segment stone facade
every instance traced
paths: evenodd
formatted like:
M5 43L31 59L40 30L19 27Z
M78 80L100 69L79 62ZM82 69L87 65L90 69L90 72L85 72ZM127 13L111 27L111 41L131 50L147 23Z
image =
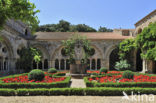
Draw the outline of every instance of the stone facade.
M16 61L19 57L18 52L22 47L26 47L29 45L28 44L38 49L42 52L43 56L42 60L39 64L33 63L34 69L38 68L41 69L47 69L51 67L55 67L59 70L69 70L70 67L68 61L68 57L63 55L62 52L63 47L62 44L62 40L66 40L71 37L75 33L48 33L44 32L36 33L35 35L31 35L26 25L19 21L9 20L4 27L4 29L0 32L0 36L2 39L0 42L0 68L1 74L6 73L12 72L13 71L17 71L16 68ZM113 64L114 66L114 63L117 59L118 58L116 49L118 44L123 40L128 38L132 38L136 36L139 32L141 32L143 28L149 25L149 23L154 22L156 21L156 10L155 10L144 18L135 24L136 28L137 29L116 29L111 33L79 33L77 34L84 35L91 41L91 44L95 51L94 55L91 56L88 60L88 67L86 67L90 70L97 70L101 67L106 67L110 69L110 71ZM137 71L137 51L136 51L132 53L130 60L133 61L132 65L132 69L136 71ZM143 60L143 71L146 71L145 64L148 64Z

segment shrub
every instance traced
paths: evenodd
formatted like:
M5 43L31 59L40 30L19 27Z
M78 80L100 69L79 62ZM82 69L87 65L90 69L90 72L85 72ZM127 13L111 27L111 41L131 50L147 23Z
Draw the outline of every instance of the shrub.
M44 79L45 75L43 71L38 69L35 69L31 71L28 75L29 80L42 81Z
M129 79L133 79L134 75L135 74L131 71L128 70L123 73L123 78Z
M126 70L128 70L130 68L130 64L127 63L127 60L121 60L118 62L116 62L115 67L116 69L121 71Z
M61 76L65 76L67 74L65 73L60 73L62 72L58 73L60 72L56 73L51 76L55 77L59 76L57 77Z
M102 72L107 73L108 71L108 69L104 67L103 66L100 70L100 75Z
M54 68L49 68L48 71L48 73L56 73L58 71Z

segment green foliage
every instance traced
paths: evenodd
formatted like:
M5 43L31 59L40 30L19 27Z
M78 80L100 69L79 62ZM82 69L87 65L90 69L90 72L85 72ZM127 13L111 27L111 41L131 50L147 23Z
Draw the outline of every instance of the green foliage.
M18 69L24 69L26 72L30 70L32 67L31 68L33 60L35 60L35 62L39 63L39 62L41 59L42 55L41 51L40 51L37 49L31 47L25 48L26 47L22 48L19 52L20 59L17 60L17 64L16 64Z
M16 93L14 89L0 89L0 96L15 96L15 92Z
M116 62L115 69L119 70L120 71L131 69L129 68L131 67L130 64L128 64L127 60L121 60L118 62Z
M91 81L91 83L88 79L88 77L84 77L84 80L87 87L108 87L106 88L110 87L114 87L112 88L119 87L124 88L129 87L127 88L132 87L130 88L134 87L137 88L135 87L140 87L144 89L147 88L155 88L156 86L156 82L128 82L120 83L122 82L118 83L120 82L114 83L110 82L106 83L102 83ZM95 77L93 78L96 78L96 75ZM99 76L97 76L97 77L101 77Z
M129 55L132 50L135 50L136 46L136 44L135 39L127 39L123 41L122 41L119 46L119 53L120 59L126 59L126 56Z
M11 89L0 89L0 96L58 96L63 95L67 96L72 95L91 96L123 96L123 90L127 95L131 95L132 91L133 91L134 94L138 94L138 91L140 95L145 94L151 94L156 95L156 88L140 88L136 87L130 88L116 88L112 87L108 88L107 87L103 87L101 88L97 87L95 88L58 88L44 89L46 88L38 89L39 88L33 89L19 89L15 90Z
M108 71L108 69L106 67L102 67L101 69L100 67L100 75L102 72L107 73Z
M48 73L57 73L57 70L54 68L49 68L48 71Z
M56 73L51 76L56 77L66 76L66 73L61 73L63 72L59 73L60 72Z
M0 14L1 12L0 19L0 29L4 28L3 27L3 26L8 19L20 20L27 24L31 30L33 32L34 32L38 25L39 21L36 15L39 11L40 10L35 10L36 8L35 4L32 3L28 0L0 0Z
M155 60L156 62L156 51L155 53L156 49L156 21L155 23L151 23L148 27L145 27L141 33L137 35L136 40L137 45L140 49L141 47L142 52L141 55L144 59Z
M134 73L132 71L126 70L128 71L124 71L123 74L123 78L129 79L133 79L134 77Z
M96 29L93 28L87 25L83 24L77 24L79 25L72 26L72 28L71 32L96 32Z
M63 20L60 20L58 24L50 24L42 25L37 28L37 31L48 32L96 32L96 29L93 28L89 26L84 24L72 25L67 21Z
M82 60L83 58L83 63L86 63L88 58L90 55L91 50L90 41L85 38L87 37L76 35L78 34L73 34L75 35L71 38L65 41L62 41L63 45L65 49L66 55L69 56L69 62L74 64L75 50L74 52L75 45L77 42L81 42L83 46L83 56Z
M101 27L100 25L100 29L99 27L98 32L113 32L113 30L112 29L108 29L105 27Z
M42 81L44 79L45 75L43 71L38 69L35 69L31 71L28 75L29 80Z
M121 59L125 59L126 55L130 55L128 54L133 50L139 49L140 48L142 52L141 55L142 58L150 60L155 60L156 62L156 51L155 53L156 49L156 21L155 23L151 23L148 27L145 27L141 33L137 35L138 36L134 39L128 39L121 42L119 47L120 51L119 54Z

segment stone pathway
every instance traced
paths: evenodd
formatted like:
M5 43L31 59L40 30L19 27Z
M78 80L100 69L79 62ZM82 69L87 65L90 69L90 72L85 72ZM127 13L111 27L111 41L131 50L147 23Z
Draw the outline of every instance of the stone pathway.
M122 96L23 96L25 97L21 96L17 96L5 97L0 96L0 103L156 103L156 101L148 102L145 99L144 102L132 101L122 100ZM155 97L156 99L156 96Z
M72 77L71 82L71 86L69 87L74 88L86 88L86 86L83 79L73 79Z

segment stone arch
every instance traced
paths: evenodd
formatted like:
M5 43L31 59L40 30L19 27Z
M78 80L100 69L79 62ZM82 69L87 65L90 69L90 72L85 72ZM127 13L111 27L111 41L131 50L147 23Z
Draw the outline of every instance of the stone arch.
M33 67L38 67L37 68L38 69L48 69L50 64L47 62L50 60L50 56L49 53L46 48L41 45L37 44L33 45L30 45L33 47L41 51L42 52L42 56L41 61L37 64L35 65L34 61L33 63ZM35 68L33 68L35 69L37 69ZM36 66L36 65L37 65L38 66Z
M50 57L49 53L46 48L41 45L37 44L34 45L30 45L33 47L40 50L42 52L43 56L44 59L48 59L49 61Z
M137 34L140 34L142 32L142 28L139 28L137 32Z
M14 53L13 48L10 41L7 37L3 36L0 36L2 39L2 41L0 41L2 43L6 46L9 52L9 56L12 58L16 57L15 56Z
M117 44L114 44L112 45L108 48L106 49L105 58L107 59L104 59L108 62L104 65L108 68L110 69L108 70L112 70L113 69L112 66L109 65L112 65L111 58L110 59L111 54L114 50L118 48ZM119 52L115 53L118 54L118 53ZM114 67L114 64L113 65Z
M119 59L118 50L119 52L118 48L116 48L112 50L109 57L109 70L115 70L115 66L116 62L120 61L119 60Z
M107 48L105 54L105 59L109 59L109 57L111 53L114 49L118 47L117 44L113 44Z
M62 46L60 46L57 48L55 50L51 56L52 57L50 57L53 62L51 63L53 63L52 66L53 67L55 67L56 62L55 64L56 59L59 60L59 66L60 64L59 68L61 71L61 60L64 59L65 63L63 63L67 65L65 66L66 68L64 69L69 69L69 65L67 63L69 58L67 57L69 56L64 56L61 54L61 50L65 47L61 45ZM98 66L97 59L99 61L100 59L100 63L102 63L101 60L102 62L103 55L101 51L97 46L92 44L91 46L95 49L95 54L89 58L90 61L95 60L95 68L93 69L97 70L97 67L100 68L102 64L100 64L98 67L97 64ZM88 68L89 66L91 70L92 69L91 66L93 65L92 62L87 62L89 63L88 66L89 64Z
M95 53L94 57L91 58L93 58L97 57L101 59L103 58L103 53L102 52L96 45L92 44L91 46L95 49Z
M0 67L1 65L0 70L7 71L11 69L15 68L11 62L12 62L12 61L15 57L12 46L9 40L6 36L1 36L2 40L0 42L0 46L1 44L0 49Z
M61 51L64 46L59 46L59 47L55 49L53 53L51 54L50 58L53 62L56 58L56 56L62 56L61 55ZM58 54L59 51L59 55ZM56 55L56 54L57 54L58 55Z
M143 60L141 58L141 49L138 49L136 52L136 71L142 71L143 69Z

